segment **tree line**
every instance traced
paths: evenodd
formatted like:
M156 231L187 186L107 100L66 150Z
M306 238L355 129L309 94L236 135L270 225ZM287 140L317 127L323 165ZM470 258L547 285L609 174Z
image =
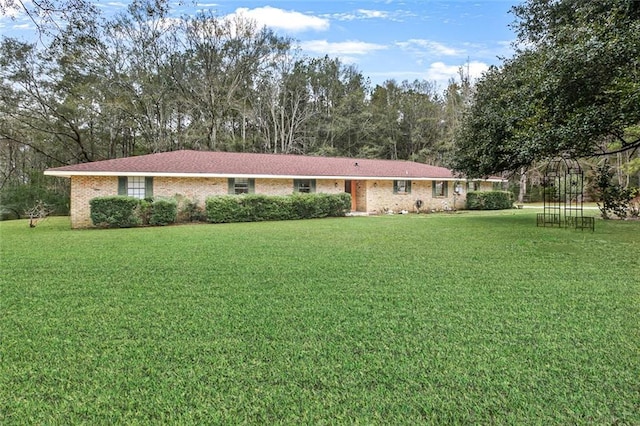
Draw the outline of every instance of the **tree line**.
M510 172L522 198L541 182L547 160L561 155L579 159L591 182L604 163L612 165L617 183L627 188L640 185L640 5L636 0L528 0L512 9L517 37L516 53L472 83L463 68L442 92L431 81L389 81L374 86L355 66L344 64L338 58L304 56L293 41L238 15L227 19L206 11L175 19L167 0L136 0L117 16L103 17L92 2L81 0L50 0L34 3L10 0L4 4L21 5L38 25L40 37L32 43L5 37L0 42L0 203L4 207L48 199L63 204L67 182L43 177L42 171L48 167L181 149L282 153L410 160L449 167L471 178Z
M437 165L444 164L452 147L455 129L470 92L470 83L464 75L440 93L432 82L387 81L372 88L368 78L353 66L331 57L310 57L302 55L291 38L282 37L244 17L223 18L206 11L176 19L170 16L169 2L144 0L131 3L127 11L106 19L90 4L83 4L82 13L70 16L67 25L32 43L4 37L0 44L0 190L42 180L36 176L48 167L181 149L282 153L414 160Z

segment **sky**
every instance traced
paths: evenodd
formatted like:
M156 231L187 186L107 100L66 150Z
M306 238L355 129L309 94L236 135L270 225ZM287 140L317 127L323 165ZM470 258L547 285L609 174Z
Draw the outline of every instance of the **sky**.
M448 1L414 0L354 0L350 1L330 0L207 0L199 2L186 0L173 5L172 12L177 16L194 13L198 10L210 10L220 17L237 14L254 19L261 25L265 25L280 35L291 37L307 55L317 57L325 56L338 57L344 64L353 64L374 86L388 80L404 81L423 80L435 83L441 91L452 77L456 79L461 66L475 79L491 65L500 65L500 58L512 57L515 35L509 26L515 18L509 11L519 1L509 0L452 0ZM27 39L35 36L34 24L24 15L18 12L0 16L0 34ZM126 9L127 1L94 1L106 16Z

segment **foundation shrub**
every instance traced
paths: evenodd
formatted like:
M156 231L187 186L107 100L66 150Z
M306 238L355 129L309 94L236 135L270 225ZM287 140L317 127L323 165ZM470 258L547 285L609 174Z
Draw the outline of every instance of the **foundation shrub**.
M333 217L338 217L345 216L351 209L351 195L347 193L343 193L334 195L329 198L328 205L329 212L328 216Z
M291 210L293 218L300 219L322 217L322 204L324 203L323 194L294 194L289 197L291 205Z
M209 197L206 201L206 215L209 222L217 223L303 219L344 216L350 208L351 199L349 194L295 194L288 196L251 195L234 195Z
M201 222L206 221L206 215L204 210L199 204L196 200L180 199L179 202L177 222Z
M238 222L241 208L239 204L239 196L216 196L207 198L205 204L205 209L207 220L213 223L221 223Z
M151 207L151 213L149 219L149 224L156 226L164 226L170 224L175 223L177 218L177 200L169 198L161 198L153 200Z
M295 216L300 219L307 218L337 217L344 216L351 208L351 195L346 193L336 194L327 194L319 193L317 194L295 194L290 197Z
M140 220L141 225L150 225L150 219L152 212L153 202L153 198L144 198L146 199L139 200L139 204L136 210L136 213Z
M284 220L292 219L290 197L261 195L246 195L241 197L241 203L245 214L248 221L261 221Z
M109 196L105 197L98 197L90 200L90 216L94 226L117 228L123 228L137 226L142 223L139 214L140 200L131 197L123 196Z
M472 210L493 210L510 209L513 205L513 193L506 191L481 191L479 192L470 192L467 194L466 205L467 209Z

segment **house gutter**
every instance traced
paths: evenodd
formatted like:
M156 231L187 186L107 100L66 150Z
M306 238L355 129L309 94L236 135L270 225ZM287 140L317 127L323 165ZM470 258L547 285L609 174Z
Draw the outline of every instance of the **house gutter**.
M224 173L178 173L156 172L128 172L94 171L90 172L82 171L67 171L45 170L44 175L69 178L73 176L95 176L106 177L129 176L161 177L182 178L242 178L265 179L294 179L359 180L403 180L426 181L467 181L463 178L445 177L425 177L403 176L342 176L312 175L279 175ZM490 178L488 179L472 179L472 181L499 182L503 182L506 180L499 178Z

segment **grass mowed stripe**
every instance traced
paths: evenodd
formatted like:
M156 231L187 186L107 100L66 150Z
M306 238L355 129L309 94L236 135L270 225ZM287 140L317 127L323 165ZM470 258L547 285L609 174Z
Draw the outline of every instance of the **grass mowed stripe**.
M282 222L106 230L70 231L66 219L53 218L30 230L25 222L0 222L0 263L0 423L153 423L157 422L256 423L404 422L551 423L639 424L640 318L640 279L638 275L640 223L598 221L596 233L535 227L535 215L529 212L353 218Z

